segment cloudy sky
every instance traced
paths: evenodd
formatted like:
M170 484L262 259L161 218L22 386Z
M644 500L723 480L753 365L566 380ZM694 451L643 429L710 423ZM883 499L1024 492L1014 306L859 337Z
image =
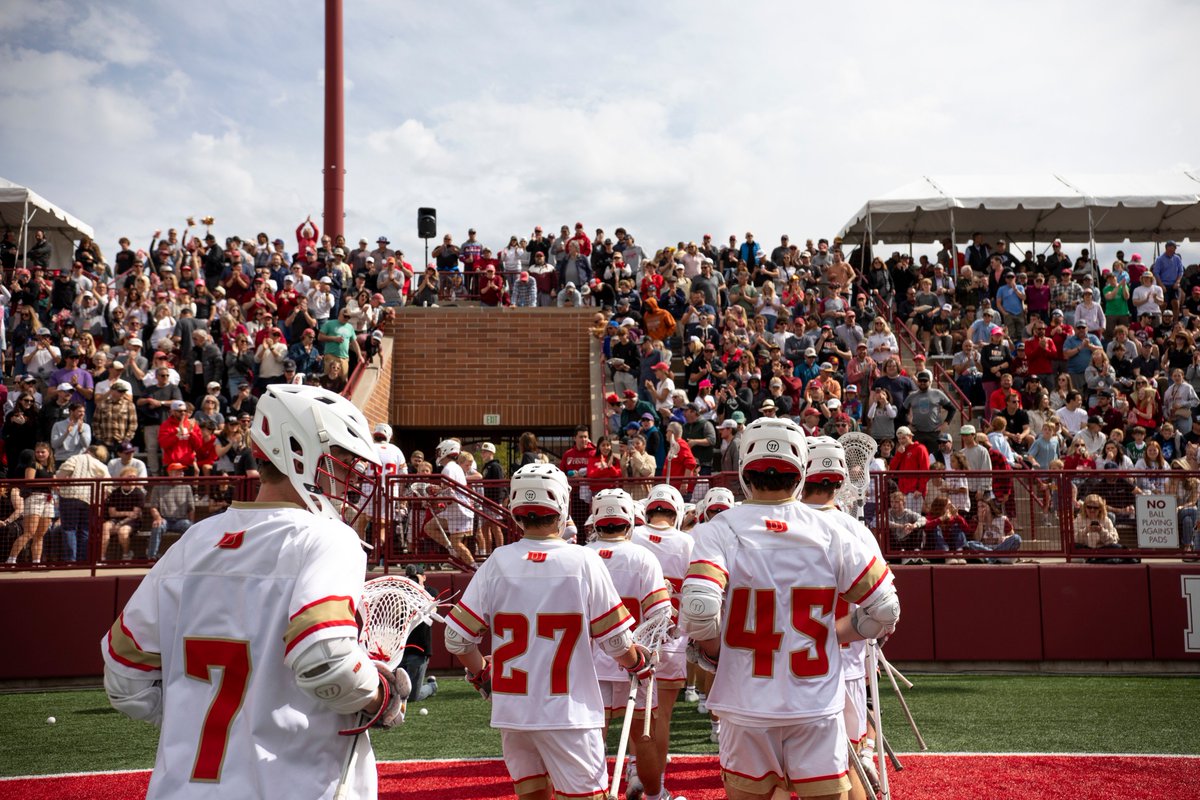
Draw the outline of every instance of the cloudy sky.
M721 238L751 229L765 241L834 235L866 199L926 174L1151 172L1200 167L1200 104L1195 102L1193 40L1200 23L1200 3L1183 0L982 3L929 0L855 3L671 1L465 0L444 3L346 0L346 231L350 237L386 235L416 255L415 208L436 206L441 229L460 237L473 225L487 244L504 245L509 234L582 220L589 228L628 226L648 249L710 232ZM295 245L292 230L309 213L320 222L322 191L323 3L318 0L209 0L204 3L49 0L0 0L0 175L29 186L92 225L107 254L122 234L145 246L154 228L180 225L188 214L216 216L218 236L266 231Z

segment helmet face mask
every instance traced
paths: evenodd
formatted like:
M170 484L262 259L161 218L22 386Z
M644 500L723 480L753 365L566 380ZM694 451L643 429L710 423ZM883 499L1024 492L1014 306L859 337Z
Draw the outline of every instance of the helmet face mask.
M603 537L620 536L627 539L632 533L632 528L635 523L635 503L627 492L621 489L606 489L597 492L592 501L590 518L596 535Z
M306 508L318 516L350 522L363 514L379 475L380 461L365 417L348 399L318 387L278 384L267 387L260 399L249 432L255 456L268 462L286 477Z

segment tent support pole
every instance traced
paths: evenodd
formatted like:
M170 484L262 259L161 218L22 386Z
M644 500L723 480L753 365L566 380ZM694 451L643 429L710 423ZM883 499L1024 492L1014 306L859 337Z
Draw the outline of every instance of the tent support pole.
M953 206L950 207L950 232L951 236L950 271L951 276L957 281L959 277L956 232L954 218Z

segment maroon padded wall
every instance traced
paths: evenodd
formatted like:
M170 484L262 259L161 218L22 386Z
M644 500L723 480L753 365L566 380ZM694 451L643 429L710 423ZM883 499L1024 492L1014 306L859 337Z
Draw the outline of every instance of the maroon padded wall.
M0 607L7 609L4 653L0 660L0 680L101 675L103 668L100 641L114 620L115 577L17 579L0 581Z
M932 569L933 597L933 621L936 661L1036 661L1042 658L1041 607L1037 566L1015 565L966 565L962 566L938 566Z
M1146 567L1141 565L1106 565L1084 566L1065 564L1039 566L1043 636L1043 658L1047 660L1147 660L1153 658L1150 618L1149 587Z
M1196 599L1190 616L1183 589L1184 578L1188 576L1193 596L1200 590L1200 564L1153 564L1148 567L1149 579L1149 600L1153 637L1154 658L1162 660L1181 660L1200 661L1200 607L1200 596ZM1186 650L1186 636L1189 626L1194 633L1192 637L1193 650Z
M896 633L888 639L885 652L888 659L896 661L932 661L935 657L932 577L933 566L892 566L902 607L901 624Z

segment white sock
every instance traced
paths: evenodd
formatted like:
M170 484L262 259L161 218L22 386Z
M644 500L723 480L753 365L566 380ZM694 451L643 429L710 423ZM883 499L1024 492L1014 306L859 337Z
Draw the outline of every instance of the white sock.
M13 564L17 563L17 558L15 557L11 557L11 556L7 558L6 563L9 564Z

